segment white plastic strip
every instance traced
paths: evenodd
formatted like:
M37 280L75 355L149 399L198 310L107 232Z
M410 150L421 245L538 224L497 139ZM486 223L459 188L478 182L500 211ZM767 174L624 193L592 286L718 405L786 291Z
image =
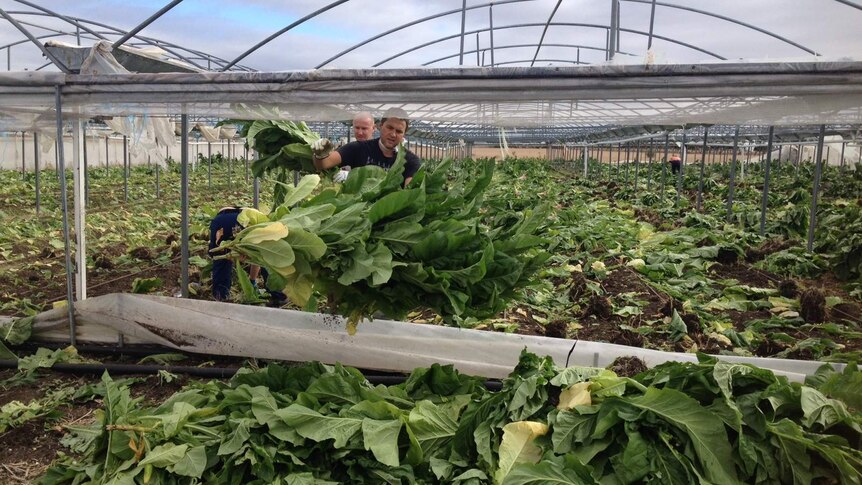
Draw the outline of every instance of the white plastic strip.
M552 357L557 365L608 366L619 356L637 356L651 367L667 361L697 361L693 354L664 352L604 343L519 335L382 320L361 323L355 336L347 335L344 319L338 316L207 301L129 294L111 294L89 299L76 305L76 319L79 342L116 342L118 333L123 333L127 343L152 343L190 352L294 361L338 362L359 368L406 372L435 363L454 365L462 373L501 379L512 371L522 350ZM803 381L805 375L813 374L822 362L721 356L724 361L752 364L769 369L794 381ZM69 331L62 311L53 310L39 315L34 330L34 340L67 340Z

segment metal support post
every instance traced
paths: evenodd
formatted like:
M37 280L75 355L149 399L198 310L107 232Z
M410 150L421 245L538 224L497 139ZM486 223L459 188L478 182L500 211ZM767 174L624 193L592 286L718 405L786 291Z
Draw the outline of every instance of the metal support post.
M228 190L231 191L232 189L232 165L231 160L229 156L223 158L227 161L228 175ZM227 150L223 145L222 150L223 152L226 151L230 152L229 151L229 147Z
M245 183L248 184L250 179L250 174L249 176L250 168L250 164L248 154L248 149L246 146L244 149L245 172Z
M626 162L625 167L625 184L627 184L629 180L629 169L631 164L630 161L631 161L630 154L630 146L627 142L625 149Z
M38 137L39 135L38 131L34 131L34 164L35 186L35 202L36 214L40 213L41 198L40 189L40 158Z
M88 161L87 145L86 128L86 124L84 124L82 137L83 153L83 164L84 186L84 197L85 205L89 207L89 196L90 186L89 182Z
M654 147L653 149L654 144L652 138L649 141L650 144L648 149L649 151L648 159L647 178L647 191L651 191L651 187L653 175L653 163Z
M696 207L696 209L699 213L702 209L702 197L705 167L707 151L708 139L708 127L704 127L704 135L703 142L702 155L700 164L700 168L698 188Z
M211 142L207 142L208 155L207 162L207 170L208 184L208 188L211 189L212 187L211 169L212 165L212 149Z
M123 137L123 165L124 187L124 202L128 202L128 182L129 172L127 166L127 137L125 134Z
M771 155L774 136L774 126L769 127L768 135L766 161L764 168L764 180L762 194L760 226L760 235L765 236L765 225L768 202L768 198L770 175L770 167L772 159Z
M256 210L259 206L260 179L254 176L253 185L253 206ZM260 154L256 151L256 159L260 159Z
M180 155L181 163L181 251L181 298L188 298L189 294L189 187L188 160L188 114L181 114L181 151Z
M661 174L660 196L660 201L662 200L665 192L666 182L666 175L668 162L669 146L669 134L667 131L665 135L664 150L664 156L662 160L661 167L662 165Z
M639 171L640 163L639 165L640 144L640 140L638 140L636 145L634 162L635 164L635 172L634 187L635 195L637 195L638 184L639 178Z
M71 252L70 233L68 219L68 210L64 155L63 150L63 129L61 87L56 85L55 92L55 100L57 139L56 149L58 168L58 173L60 189L60 200L64 240L66 275L67 299L67 311L70 329L70 345L75 346L77 342L76 337L73 292L73 272L71 256Z
M732 218L732 209L734 196L735 184L736 169L739 135L739 125L736 125L734 133L733 148L731 159L729 184L728 187L728 199L726 205L726 218L729 223Z
M84 150L83 142L84 134L84 121L76 120L72 123L73 129L72 137L73 145L73 196L74 222L76 241L75 268L75 283L77 300L81 301L87 298L86 286L87 282L86 275L86 233L85 214L86 210Z
M585 180L588 176L588 148L585 144L583 150L583 168L584 172L583 172Z
M25 153L26 145L26 132L22 131L22 141L21 146L22 150L21 154L22 160L22 180L26 180L26 165L25 167L26 159Z
M845 164L844 154L845 155L846 142L843 142L841 148L841 152L840 159L841 157L840 166L840 170L842 173L844 172Z
M678 208L683 187L683 181L687 156L687 149L686 145L687 139L687 129L683 129L682 139L680 167L677 176L677 187L675 202L674 206Z
M812 192L812 199L809 222L807 244L807 251L811 252L813 250L814 234L816 223L816 213L817 209L822 169L822 161L825 131L825 125L821 125L819 130L817 146L815 158L815 171Z

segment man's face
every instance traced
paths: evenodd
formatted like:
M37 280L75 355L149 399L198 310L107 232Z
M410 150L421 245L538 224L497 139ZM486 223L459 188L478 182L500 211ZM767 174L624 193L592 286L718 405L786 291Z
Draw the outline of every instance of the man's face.
M384 123L380 126L381 142L386 149L393 150L403 141L407 125L406 121L396 118L387 118Z
M353 121L353 127L355 139L358 141L363 141L371 139L375 128L373 120L366 118L358 119Z

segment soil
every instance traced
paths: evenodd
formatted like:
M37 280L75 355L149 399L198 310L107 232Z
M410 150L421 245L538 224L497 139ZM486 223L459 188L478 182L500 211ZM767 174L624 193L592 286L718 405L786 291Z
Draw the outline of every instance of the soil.
M556 320L549 323L545 328L545 336L555 338L567 338L567 333L568 323L564 320Z
M773 238L765 241L758 246L749 250L746 255L746 260L750 262L754 262L762 260L767 256L774 253L791 247L793 244L789 241L782 238Z
M798 295L799 291L799 287L795 280L791 279L787 279L780 282L778 287L779 293L782 297L790 298L794 298Z
M626 357L625 356L616 358L608 368L619 376L622 377L633 377L649 369L646 364L642 359L635 357Z
M772 274L766 271L754 268L745 263L729 264L717 263L710 267L711 277L718 280L725 279L733 279L738 280L739 284L762 288L774 288L779 282L783 280L780 276Z
M810 323L819 323L825 321L826 317L826 302L824 292L818 288L808 288L801 293L800 300L800 314L804 321Z

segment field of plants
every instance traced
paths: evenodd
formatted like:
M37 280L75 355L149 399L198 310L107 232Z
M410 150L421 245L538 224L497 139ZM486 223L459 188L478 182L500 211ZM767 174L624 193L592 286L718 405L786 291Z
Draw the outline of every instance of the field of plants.
M360 317L379 312L419 322L616 343L665 350L857 363L862 352L862 169L828 167L823 174L813 251L806 251L813 171L811 163L772 165L765 234L759 234L764 168L756 163L738 168L731 218L727 218L728 164L706 165L701 212L695 210L700 174L689 164L679 182L660 163L590 164L588 178L579 163L516 160L433 162L404 190L382 173L353 174L342 188L323 178L304 178L297 188L278 186L286 205L270 214L247 212L249 230L231 249L270 268L275 287L289 283L290 305ZM402 384L372 384L356 370L337 365L218 362L243 367L231 381L190 380L166 371L152 377L84 379L63 377L44 369L57 362L81 362L95 357L69 349L29 351L11 347L22 354L17 370L2 371L0 386L0 480L25 482L47 471L41 483L587 483L862 483L862 374L851 364L843 374L825 368L801 386L751 366L723 364L703 355L698 364L666 364L649 370L635 359L622 359L610 369L557 368L544 357L526 354L507 380L491 385L441 366L415 370ZM178 169L173 165L161 171L161 195L155 198L154 168L134 168L124 203L122 171L92 171L88 229L92 294L120 291L175 293L178 287ZM42 215L34 214L32 177L2 172L0 260L0 315L27 316L66 297L56 196L43 195ZM228 188L226 162L213 160L211 189L204 163L192 175L193 298L208 298L207 222L220 206L251 203L242 160L233 162ZM247 285L235 285L235 301L270 305ZM213 365L200 358L172 354L149 357L150 361ZM273 184L264 182L261 208L272 200ZM390 290L387 281L408 285L411 293ZM56 182L45 181L44 194L56 194Z

